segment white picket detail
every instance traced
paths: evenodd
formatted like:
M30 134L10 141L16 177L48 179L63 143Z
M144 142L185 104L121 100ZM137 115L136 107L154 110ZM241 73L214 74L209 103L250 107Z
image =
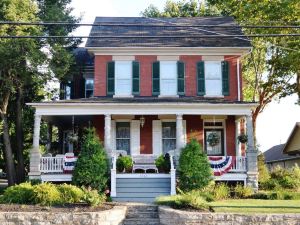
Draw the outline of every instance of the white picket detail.
M242 156L236 156L236 162L233 164L233 168L229 171L232 172L246 172L246 157Z
M63 173L63 168L64 158L63 156L61 157L41 157L40 168L41 173Z

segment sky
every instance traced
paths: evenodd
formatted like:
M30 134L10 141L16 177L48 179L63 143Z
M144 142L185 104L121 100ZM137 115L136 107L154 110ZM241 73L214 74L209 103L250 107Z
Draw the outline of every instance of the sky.
M273 101L258 118L257 125L257 139L261 151L265 151L275 145L285 143L291 132L296 122L300 122L300 106L295 104L297 97L295 96L291 96L281 100L280 102ZM156 6L160 9L163 9L166 0L73 0L71 5L74 9L73 13L77 16L82 16L82 22L91 23L93 22L96 16L123 16L127 17L132 16L140 16L140 12L152 4ZM74 34L88 35L90 28L86 27L81 27Z

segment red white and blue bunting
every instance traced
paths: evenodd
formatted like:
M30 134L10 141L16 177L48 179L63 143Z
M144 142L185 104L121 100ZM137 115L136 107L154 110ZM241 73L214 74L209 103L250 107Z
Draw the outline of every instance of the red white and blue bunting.
M213 169L214 176L220 176L228 172L232 169L234 164L235 164L235 160L236 160L234 156L210 156L208 157L211 167L212 171Z
M74 169L77 159L77 157L71 156L65 156L64 159L63 163L63 167L64 173L71 173Z

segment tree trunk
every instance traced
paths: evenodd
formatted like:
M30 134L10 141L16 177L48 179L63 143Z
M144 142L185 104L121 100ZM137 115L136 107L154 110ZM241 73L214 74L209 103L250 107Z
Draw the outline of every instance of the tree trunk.
M16 176L14 163L12 151L11 144L9 136L9 129L8 125L7 116L5 113L1 112L1 116L3 123L3 136L5 149L4 147L4 153L6 165L6 171L7 175L8 183L9 186L14 185L16 182Z
M17 91L16 110L16 150L17 170L17 183L20 183L25 181L25 173L24 156L23 152L24 144L23 122L23 111L22 107L23 101L23 91L21 87L19 87Z

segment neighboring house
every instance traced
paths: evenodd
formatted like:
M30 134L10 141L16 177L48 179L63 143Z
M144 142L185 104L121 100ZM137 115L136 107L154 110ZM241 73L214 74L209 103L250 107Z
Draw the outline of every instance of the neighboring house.
M274 169L276 166L280 166L283 168L290 169L296 165L300 166L300 124L298 121L293 129L286 143L287 144L282 144L274 146L265 152L264 153L265 161L267 165L270 170Z
M214 25L236 25L232 18L228 17L178 18L164 18L96 17L94 26L87 41L85 48L90 55L94 57L94 70L89 75L90 82L85 87L85 92L93 85L93 97L87 93L85 98L77 98L48 102L28 103L36 109L33 147L30 159L30 179L38 178L47 181L66 181L71 179L72 174L63 172L64 161L58 159L61 155L54 157L41 157L39 151L39 133L41 119L65 130L64 143L66 147L61 153L74 152L78 154L80 146L74 147L66 138L75 127L80 135L83 126L91 125L95 127L100 138L104 142L104 146L113 163L111 174L111 195L119 200L146 200L162 194L175 194L175 167L171 169L171 174L148 173L142 174L115 174L115 156L121 151L137 159L144 158L145 168L154 157L170 152L175 165L181 150L191 138L196 138L202 145L210 160L217 181L244 181L257 190L257 153L253 144L251 110L257 104L243 101L240 59L251 51L250 41L244 38L226 37L201 37L205 35L227 34L242 35L241 28L214 27ZM237 135L247 131L248 139L248 146L237 141ZM208 141L214 134L218 140L213 144ZM213 25L209 27L199 27L202 25Z

